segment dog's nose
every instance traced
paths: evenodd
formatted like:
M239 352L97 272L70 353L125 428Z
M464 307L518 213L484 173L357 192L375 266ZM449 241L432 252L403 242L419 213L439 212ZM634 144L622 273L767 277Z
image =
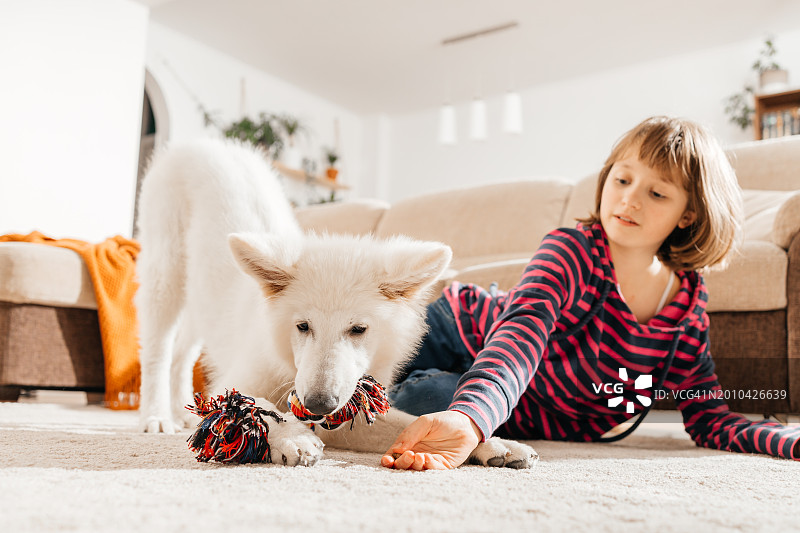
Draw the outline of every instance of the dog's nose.
M338 405L338 398L329 394L316 394L312 393L307 396L304 402L306 409L317 415L325 415L334 411Z

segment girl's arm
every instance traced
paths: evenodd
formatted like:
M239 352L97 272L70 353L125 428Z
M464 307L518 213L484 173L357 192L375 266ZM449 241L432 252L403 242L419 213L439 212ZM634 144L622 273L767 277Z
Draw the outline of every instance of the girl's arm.
M602 271L599 258L592 255L592 248L585 234L577 230L558 230L547 235L525 271L521 280L509 294L505 309L493 322L486 335L487 342L476 356L474 364L462 377L449 410L458 411L468 416L480 430L484 439L489 437L509 416L534 375L555 325L563 310L572 308L582 296L592 275ZM479 308L471 316L484 316Z
M787 427L775 422L765 421L751 421L739 414L731 412L723 398L723 392L714 372L714 365L709 352L706 333L706 342L702 345L697 367L693 377L686 381L676 392L678 401L676 406L681 410L686 430L697 444L704 447L730 451L750 453L762 453L800 461L800 427Z
M505 420L532 378L561 310L572 306L581 297L590 277L598 272L602 276L601 260L592 254L588 237L578 230L557 230L546 236L540 248L529 264L519 284L509 293L507 306L501 316L489 318L488 300L468 302L472 317L459 327L463 337L474 328L468 322L482 320L493 321L491 328L476 328L487 331L488 342L478 353L474 364L462 378L449 410L420 417L407 428L382 458L384 467L416 470L454 468L463 463L478 443L487 438Z

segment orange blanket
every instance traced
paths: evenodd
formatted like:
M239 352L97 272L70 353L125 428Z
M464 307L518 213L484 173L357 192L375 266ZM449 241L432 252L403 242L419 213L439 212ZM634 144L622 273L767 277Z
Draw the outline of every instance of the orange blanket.
M105 365L105 404L112 409L137 409L138 397L140 382L136 312L133 303L133 297L138 285L135 280L135 260L141 248L137 242L118 235L98 244L72 239L53 239L36 231L27 235L13 234L0 236L0 241L20 241L53 245L73 250L80 254L87 266L94 286Z

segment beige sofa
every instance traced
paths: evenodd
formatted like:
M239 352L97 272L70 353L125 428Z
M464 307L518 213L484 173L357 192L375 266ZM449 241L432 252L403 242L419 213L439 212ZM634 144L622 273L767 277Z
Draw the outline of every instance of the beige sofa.
M738 145L729 152L744 192L746 217L743 251L725 272L711 272L705 275L710 293L709 309L712 323L712 348L721 384L736 396L728 400L734 410L763 414L800 414L800 160L800 136ZM559 226L575 226L574 217L585 216L593 203L596 174L576 182L562 178L518 180L428 194L390 204L375 200L359 200L308 207L297 211L298 219L305 228L321 231L389 236L399 234L448 243L454 251L454 260L441 285L455 279L487 286L496 280L502 290L514 285L545 233ZM102 388L102 362L98 362L99 346L88 275L76 267L71 252L31 244L0 245L0 329L0 395L12 400L21 387ZM786 391L786 398L759 398L763 391Z

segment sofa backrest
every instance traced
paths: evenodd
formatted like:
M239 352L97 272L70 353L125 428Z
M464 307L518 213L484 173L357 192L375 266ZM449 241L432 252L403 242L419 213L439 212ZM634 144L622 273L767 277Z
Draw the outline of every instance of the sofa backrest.
M556 227L574 227L576 218L586 217L594 205L597 173L593 173L575 182L561 178L529 178L433 193L402 200L391 206L384 201L364 199L312 206L296 210L298 220L303 228L322 232L358 234L373 233L380 238L401 234L420 239L445 242L454 249L454 268L461 268L475 264L530 256L537 248L543 236ZM775 220L777 211L795 208L787 202L800 187L800 135L778 139L745 143L730 147L727 151L744 192L745 224L746 239L771 240L783 247L786 239L776 240Z
M735 169L740 186L744 189L777 190L800 190L800 136L788 136L775 139L749 142L731 146L727 151L732 165Z
M581 179L575 183L564 209L559 225L561 227L576 227L576 218L585 218L590 214L594 207L597 181L599 172L593 173Z
M314 205L296 209L295 214L302 228L306 230L312 230L318 233L334 233L341 234L362 235L373 233L378 223L390 206L387 202L375 199L356 199L346 201Z
M530 178L428 194L396 202L382 217L376 230L376 235L382 237L403 234L417 239L441 241L451 246L454 253L453 267L457 268L476 263L530 255L537 249L544 235L558 225L572 186L568 180L553 178Z

